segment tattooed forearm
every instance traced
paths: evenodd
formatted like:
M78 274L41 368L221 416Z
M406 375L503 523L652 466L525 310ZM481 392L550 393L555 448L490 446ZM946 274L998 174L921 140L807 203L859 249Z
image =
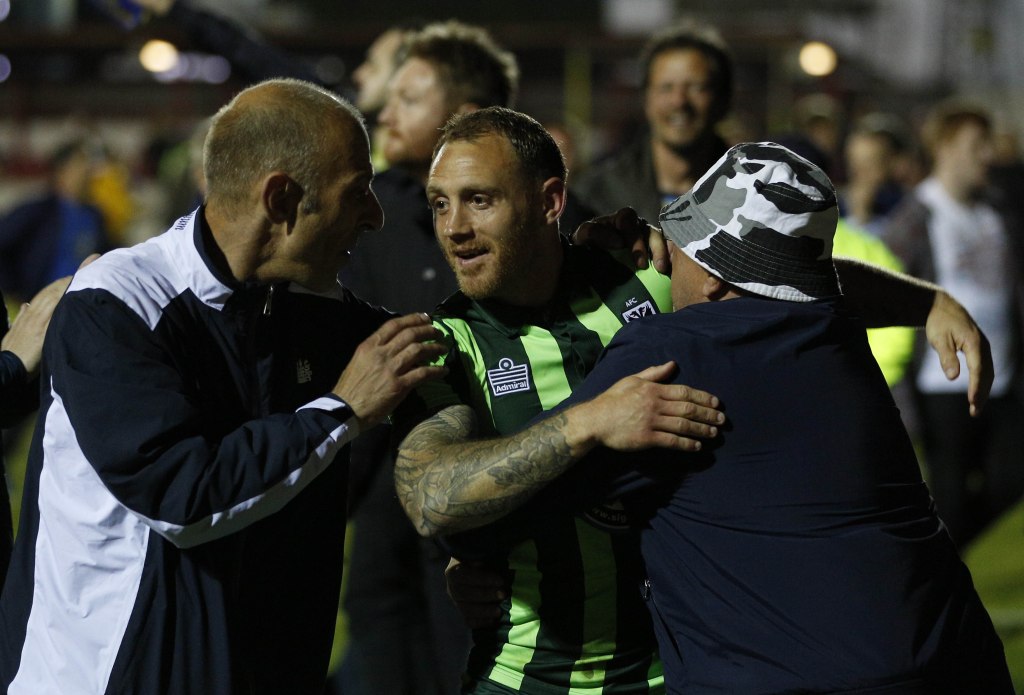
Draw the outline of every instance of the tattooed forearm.
M566 439L567 416L561 413L513 436L486 440L470 440L476 430L475 416L469 407L457 406L445 410L417 426L401 445L396 463L396 487L400 500L419 531L423 535L449 533L482 525L501 517L522 504L541 488L568 468L577 459Z

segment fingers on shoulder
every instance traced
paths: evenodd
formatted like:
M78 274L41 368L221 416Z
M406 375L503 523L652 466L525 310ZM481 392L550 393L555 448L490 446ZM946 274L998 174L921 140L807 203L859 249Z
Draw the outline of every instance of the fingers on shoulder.
M411 328L415 333L415 329L429 329L431 326L430 318L425 314L421 313L412 313L390 319L380 326L374 335L382 342L391 342L397 337L404 334Z
M676 450L684 452L696 452L701 450L703 446L700 440L692 437L684 436L668 431L653 432L651 445L657 447Z
M716 408L719 404L719 399L711 393L692 387L684 385L673 385L673 397L677 400L684 401L707 408Z

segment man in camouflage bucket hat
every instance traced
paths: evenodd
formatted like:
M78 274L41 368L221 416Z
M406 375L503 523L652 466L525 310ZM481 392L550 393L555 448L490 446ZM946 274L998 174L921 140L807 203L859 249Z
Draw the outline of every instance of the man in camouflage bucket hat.
M778 145L762 143L735 146L686 194L665 209L660 219L671 242L673 312L627 324L614 338L594 370L563 406L592 399L639 365L676 362L678 382L717 394L729 421L719 438L696 453L652 449L642 454L592 453L544 494L562 505L575 497L583 505L620 496L631 518L641 519L641 545L648 577L643 590L656 629L668 693L710 692L1013 693L1001 643L922 480L915 455L884 380L869 351L863 324L845 308L830 255L837 217L834 188L819 168Z
M662 210L661 219L664 233L694 261L736 287L765 296L791 301L805 302L838 295L840 291L831 258L832 242L838 219L836 193L828 177L819 168L785 148L773 143L745 143L733 147L685 194Z

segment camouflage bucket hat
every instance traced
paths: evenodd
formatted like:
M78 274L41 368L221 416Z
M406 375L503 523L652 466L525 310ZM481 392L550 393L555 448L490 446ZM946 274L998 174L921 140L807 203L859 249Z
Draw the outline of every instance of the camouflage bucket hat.
M806 302L841 294L831 256L838 215L835 189L823 170L776 143L763 142L735 145L696 183L692 190L665 207L659 217L664 234L694 261L718 277L746 291L788 301Z

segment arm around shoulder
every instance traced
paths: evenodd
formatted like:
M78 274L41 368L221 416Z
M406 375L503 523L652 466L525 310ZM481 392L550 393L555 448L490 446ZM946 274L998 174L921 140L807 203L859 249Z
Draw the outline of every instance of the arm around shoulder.
M463 404L446 408L414 427L399 447L395 473L398 497L420 535L429 536L463 531L489 523L515 510L599 444L619 451L634 451L656 446L691 451L701 448L696 438L715 437L722 416L712 395L683 386L659 383L670 376L675 366L667 362L619 380L600 395L559 411L512 436L473 440L478 428L475 411Z
M994 368L988 341L975 321L959 302L939 286L913 277L849 259L834 259L846 299L860 314L868 327L891 326L907 326L924 327L928 341L935 351L948 378L956 379L960 372L960 363L956 353L963 353L969 373L968 401L971 414L977 416L986 401L994 376Z

